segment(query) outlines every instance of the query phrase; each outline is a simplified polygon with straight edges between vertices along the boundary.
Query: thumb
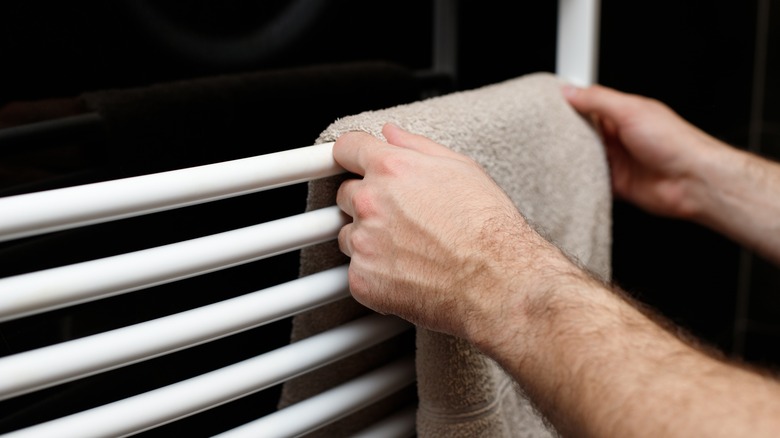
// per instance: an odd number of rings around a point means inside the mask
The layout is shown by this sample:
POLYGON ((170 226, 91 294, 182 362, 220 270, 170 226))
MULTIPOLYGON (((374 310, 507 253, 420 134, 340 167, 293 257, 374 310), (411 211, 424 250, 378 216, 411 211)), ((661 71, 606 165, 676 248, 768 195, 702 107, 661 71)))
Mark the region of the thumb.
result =
POLYGON ((626 113, 626 112, 636 105, 637 96, 621 92, 611 88, 598 85, 593 85, 586 88, 580 88, 570 85, 565 85, 562 89, 562 93, 566 99, 574 109, 583 114, 596 115, 600 117, 615 120, 620 120, 626 113))

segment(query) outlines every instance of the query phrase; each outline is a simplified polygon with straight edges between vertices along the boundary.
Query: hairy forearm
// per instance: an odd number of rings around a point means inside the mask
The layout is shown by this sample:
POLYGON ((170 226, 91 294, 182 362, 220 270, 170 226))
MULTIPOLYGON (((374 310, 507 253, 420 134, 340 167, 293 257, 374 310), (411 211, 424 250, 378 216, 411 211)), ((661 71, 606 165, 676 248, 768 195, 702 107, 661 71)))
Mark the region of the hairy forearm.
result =
POLYGON ((776 436, 780 428, 780 386, 774 380, 725 362, 683 340, 613 291, 590 279, 574 274, 563 276, 564 281, 545 291, 535 302, 525 301, 525 308, 516 308, 522 315, 523 327, 515 330, 516 342, 482 343, 481 347, 507 369, 524 387, 535 404, 565 436, 776 436))
MULTIPOLYGON (((422 327, 466 338, 505 367, 516 378, 547 417, 567 436, 763 436, 780 432, 780 390, 777 381, 727 363, 683 341, 616 292, 586 274, 529 226, 512 202, 475 162, 431 141, 388 125, 382 130, 389 144, 363 133, 347 133, 334 144, 334 158, 348 171, 365 176, 342 183, 336 202, 354 220, 339 232, 339 246, 350 258, 350 289, 355 299, 378 312, 398 315, 422 327)), ((751 183, 732 192, 740 204, 739 225, 758 202, 749 194, 739 197, 739 191, 758 185, 764 192, 775 186, 775 182, 751 183)), ((672 195, 684 204, 688 201, 678 182, 689 169, 676 159, 672 195)), ((776 207, 762 203, 755 229, 767 229, 771 220, 761 219, 776 207)), ((654 185, 668 186, 668 178, 650 178, 654 185)), ((731 179, 724 176, 715 186, 722 191, 731 179)))
POLYGON ((700 207, 691 218, 731 238, 740 244, 756 252, 776 264, 780 265, 780 164, 747 152, 728 147, 723 147, 702 161, 690 190, 700 207))

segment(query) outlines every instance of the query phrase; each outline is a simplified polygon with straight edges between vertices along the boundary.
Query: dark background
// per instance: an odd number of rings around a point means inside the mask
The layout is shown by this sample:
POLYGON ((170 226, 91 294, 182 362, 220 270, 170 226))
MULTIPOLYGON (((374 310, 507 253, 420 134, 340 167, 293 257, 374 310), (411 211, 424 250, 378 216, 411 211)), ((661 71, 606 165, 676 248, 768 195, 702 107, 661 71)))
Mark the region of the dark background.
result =
MULTIPOLYGON (((361 61, 389 61, 415 72, 430 71, 432 55, 433 2, 402 0, 382 3, 351 0, 309 1, 306 25, 285 27, 291 37, 278 46, 256 48, 257 55, 190 56, 168 46, 139 11, 153 11, 174 29, 221 46, 246 43, 249 34, 274 22, 291 2, 279 1, 60 1, 7 2, 0 12, 0 129, 84 112, 73 99, 86 92, 164 84, 174 81, 361 61)), ((662 0, 651 2, 602 0, 599 82, 625 91, 657 98, 706 131, 732 145, 780 158, 780 60, 780 8, 766 0, 662 0)), ((693 224, 654 217, 618 201, 614 204, 614 279, 624 289, 703 339, 736 357, 775 368, 780 362, 780 277, 777 269, 722 237, 693 224)), ((457 74, 446 78, 437 93, 472 88, 537 71, 554 71, 556 2, 510 2, 494 0, 458 1, 457 74)), ((7 194, 112 177, 94 151, 108 139, 100 130, 57 139, 4 141, 0 130, 0 190, 7 194), (57 141, 71 145, 58 150, 57 141)), ((79 310, 105 315, 74 326, 71 314, 35 319, 33 324, 0 324, 0 352, 8 354, 136 321, 128 308, 148 319, 157 315, 140 302, 117 301, 79 310), (58 335, 43 334, 47 327, 58 335)), ((293 144, 279 144, 277 148, 308 146, 329 120, 361 110, 388 106, 414 97, 383 96, 380 89, 375 100, 362 102, 363 107, 333 107, 333 113, 308 116, 293 144)), ((232 404, 203 420, 186 420, 162 428, 166 432, 202 430, 204 423, 223 430, 229 427, 215 420, 241 422, 256 417, 258 398, 245 402, 251 409, 232 404)), ((156 216, 153 222, 129 222, 133 229, 97 228, 93 237, 126 235, 133 241, 138 231, 190 222, 195 210, 187 210, 184 216, 156 216)), ((46 395, 3 405, 10 413, 39 400, 49 401, 41 410, 68 412, 55 402, 82 391, 94 398, 94 391, 72 386, 47 390, 46 395)), ((3 276, 26 271, 41 263, 33 252, 6 247, 3 276)), ((271 116, 295 112, 280 102, 277 112, 268 107, 259 114, 248 144, 263 144, 265 133, 278 127, 271 116)), ((171 362, 129 367, 142 375, 166 375, 160 382, 181 380, 185 375, 163 371, 179 363, 199 360, 178 354, 171 362)), ((289 327, 282 321, 272 341, 266 331, 222 345, 222 351, 242 350, 241 341, 275 346, 289 327)), ((287 212, 303 209, 303 193, 299 187, 272 201, 284 204, 287 212)), ((26 412, 0 424, 8 430, 48 417, 26 412)), ((250 222, 267 218, 241 203, 231 206, 250 222)), ((212 282, 233 282, 250 274, 232 271, 212 282)), ((241 152, 246 155, 266 153, 268 148, 246 146, 241 152)), ((283 262, 293 268, 278 278, 295 276, 294 253, 283 262)), ((96 245, 81 256, 85 259, 107 250, 96 245)), ((192 163, 185 148, 178 167, 192 163)), ((274 392, 267 392, 265 406, 272 406, 274 392)), ((120 397, 116 394, 104 394, 102 401, 120 397)), ((208 161, 212 151, 198 151, 208 161)), ((192 376, 203 371, 196 367, 188 371, 192 376)), ((115 378, 133 380, 135 373, 115 378)), ((330 96, 322 106, 339 99, 330 96)), ((45 263, 64 264, 63 258, 45 263)), ((257 273, 258 265, 246 268, 257 273)))

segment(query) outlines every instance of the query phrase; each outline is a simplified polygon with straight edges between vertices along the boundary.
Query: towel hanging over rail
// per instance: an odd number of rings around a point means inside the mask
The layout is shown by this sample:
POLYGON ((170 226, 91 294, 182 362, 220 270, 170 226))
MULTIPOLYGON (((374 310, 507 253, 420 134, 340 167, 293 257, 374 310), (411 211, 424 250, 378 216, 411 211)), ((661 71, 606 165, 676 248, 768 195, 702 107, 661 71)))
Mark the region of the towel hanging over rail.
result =
MULTIPOLYGON (((381 127, 386 122, 392 122, 410 131, 427 136, 477 160, 508 193, 533 226, 568 253, 604 279, 610 276, 611 219, 611 195, 606 158, 597 134, 564 100, 560 93, 561 79, 546 73, 535 73, 500 83, 377 111, 370 111, 336 121, 321 134, 317 142, 333 141, 342 133, 352 130, 366 131, 381 138, 381 127)), ((499 367, 464 341, 449 336, 420 329, 416 341, 419 408, 417 415, 418 436, 476 437, 523 436, 546 437, 551 435, 521 392, 499 367)), ((385 345, 386 351, 373 350, 285 383, 281 406, 306 398, 383 360, 410 345, 385 345)), ((301 339, 361 314, 360 307, 352 298, 295 317, 292 339, 301 339)), ((301 254, 301 274, 308 274, 346 261, 334 242, 304 249, 301 254)), ((337 186, 343 176, 310 182, 308 208, 313 209, 334 204, 337 186)), ((343 436, 370 419, 370 414, 359 413, 331 426, 325 435, 343 436)))

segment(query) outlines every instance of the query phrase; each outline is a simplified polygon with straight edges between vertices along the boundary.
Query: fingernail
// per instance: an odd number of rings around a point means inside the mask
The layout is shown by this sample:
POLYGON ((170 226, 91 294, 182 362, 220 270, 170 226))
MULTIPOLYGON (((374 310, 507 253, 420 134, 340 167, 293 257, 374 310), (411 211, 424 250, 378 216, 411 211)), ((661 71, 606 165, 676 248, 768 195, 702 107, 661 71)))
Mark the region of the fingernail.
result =
POLYGON ((391 122, 386 122, 385 125, 389 126, 389 127, 401 130, 404 130, 400 126, 395 123, 391 122))
POLYGON ((570 99, 575 97, 577 93, 578 93, 580 89, 579 88, 575 86, 570 84, 567 84, 562 87, 562 92, 565 97, 570 99))

